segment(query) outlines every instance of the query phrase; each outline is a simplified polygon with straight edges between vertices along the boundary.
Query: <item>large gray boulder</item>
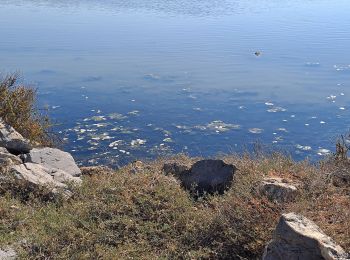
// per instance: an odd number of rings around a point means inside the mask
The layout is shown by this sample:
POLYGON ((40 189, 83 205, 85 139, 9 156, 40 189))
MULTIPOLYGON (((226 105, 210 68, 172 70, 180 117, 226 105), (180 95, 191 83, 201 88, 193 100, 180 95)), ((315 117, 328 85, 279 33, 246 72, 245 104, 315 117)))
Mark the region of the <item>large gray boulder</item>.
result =
POLYGON ((25 164, 16 165, 11 168, 10 171, 15 177, 16 179, 23 180, 27 181, 27 182, 36 186, 43 186, 51 188, 67 188, 66 182, 72 182, 76 184, 80 184, 82 180, 78 177, 75 177, 61 170, 52 171, 52 169, 47 168, 42 165, 37 164, 33 163, 23 163, 25 164))
POLYGON ((28 140, 26 139, 20 134, 12 127, 8 125, 0 118, 0 147, 4 147, 5 148, 10 152, 15 154, 28 153, 31 149, 32 148, 28 140))
POLYGON ((231 186, 236 168, 234 165, 227 164, 221 160, 203 160, 199 161, 192 165, 191 169, 180 174, 178 177, 185 188, 198 194, 198 195, 202 195, 204 193, 213 193, 217 192, 221 194, 228 188, 231 186))
POLYGON ((72 176, 81 176, 81 171, 75 162, 71 154, 54 148, 49 148, 35 148, 30 151, 30 153, 23 155, 23 161, 26 163, 34 163, 39 164, 50 170, 50 172, 54 172, 58 170, 64 171, 72 176))
POLYGON ((265 178, 260 184, 258 188, 261 195, 266 196, 269 200, 280 203, 286 202, 290 202, 294 200, 297 194, 297 189, 296 185, 294 185, 287 180, 281 178, 275 177, 271 178, 265 178))
POLYGON ((329 237, 323 233, 321 229, 312 221, 300 215, 294 213, 282 214, 274 233, 273 240, 267 245, 263 256, 263 260, 341 260, 350 259, 346 252, 329 237))

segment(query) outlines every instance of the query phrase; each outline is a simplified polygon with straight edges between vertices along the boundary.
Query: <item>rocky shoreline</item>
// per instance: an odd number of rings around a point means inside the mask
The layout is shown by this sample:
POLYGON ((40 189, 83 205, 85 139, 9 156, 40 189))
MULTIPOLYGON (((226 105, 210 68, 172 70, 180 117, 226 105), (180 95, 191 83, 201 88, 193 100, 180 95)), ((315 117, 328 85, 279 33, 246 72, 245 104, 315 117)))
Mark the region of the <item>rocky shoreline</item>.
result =
MULTIPOLYGON (((81 186, 84 180, 83 176, 98 176, 101 171, 116 175, 116 172, 106 167, 87 167, 80 169, 76 164, 72 156, 68 153, 55 148, 34 146, 14 129, 0 119, 0 182, 3 189, 11 189, 11 183, 20 183, 33 189, 48 189, 51 197, 61 196, 66 200, 74 200, 74 187, 81 186)), ((302 215, 292 212, 285 212, 280 215, 279 221, 272 235, 272 240, 265 245, 265 249, 262 253, 262 260, 292 260, 296 259, 303 260, 313 259, 340 260, 350 259, 350 255, 321 230, 314 222, 302 215)), ((167 160, 162 166, 162 174, 171 177, 196 200, 209 194, 220 196, 235 185, 235 176, 238 169, 236 165, 227 163, 222 160, 207 159, 189 163, 167 160)), ((298 199, 298 194, 303 183, 291 179, 274 176, 266 176, 256 184, 256 188, 251 192, 272 202, 277 205, 292 202, 298 199)), ((16 259, 18 255, 12 245, 0 248, 0 259, 16 259)), ((141 174, 147 170, 144 163, 137 161, 131 165, 130 174, 141 174)))

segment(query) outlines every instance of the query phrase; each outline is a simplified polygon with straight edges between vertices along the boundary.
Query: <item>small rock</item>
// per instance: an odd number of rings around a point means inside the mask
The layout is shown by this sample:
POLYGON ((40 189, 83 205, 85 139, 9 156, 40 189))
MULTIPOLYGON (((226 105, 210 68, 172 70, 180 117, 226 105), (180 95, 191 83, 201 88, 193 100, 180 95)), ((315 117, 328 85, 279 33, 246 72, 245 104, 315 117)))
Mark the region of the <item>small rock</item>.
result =
POLYGON ((184 172, 178 176, 182 184, 187 190, 194 191, 199 195, 206 193, 213 193, 217 192, 222 195, 226 189, 232 185, 233 178, 236 168, 234 165, 230 165, 221 160, 212 160, 202 160, 197 162, 193 165, 189 171, 184 172))
POLYGON ((163 165, 163 173, 166 175, 170 175, 170 174, 175 176, 179 176, 183 173, 189 170, 191 168, 187 165, 176 162, 168 162, 163 165))
POLYGON ((0 147, 4 147, 5 148, 11 153, 15 154, 28 153, 31 149, 32 148, 28 140, 26 139, 13 128, 5 123, 0 117, 0 147))
POLYGON ((51 172, 58 171, 56 170, 61 170, 71 175, 76 177, 81 175, 81 171, 75 162, 71 154, 54 148, 49 148, 35 148, 30 151, 30 153, 23 155, 23 161, 26 163, 35 163, 40 164, 46 168, 51 172))
POLYGON ((290 202, 294 200, 297 194, 297 187, 289 183, 285 180, 281 178, 275 177, 272 178, 265 178, 261 183, 259 186, 259 190, 260 194, 266 196, 269 200, 274 201, 281 203, 286 202, 290 202))
POLYGON ((346 252, 329 237, 323 233, 323 231, 312 221, 300 215, 294 213, 282 214, 274 233, 273 240, 269 242, 264 251, 263 260, 296 260, 294 259, 303 260, 343 260, 350 259, 346 252))
POLYGON ((11 248, 9 247, 5 249, 0 249, 0 260, 12 260, 17 259, 17 253, 11 248))

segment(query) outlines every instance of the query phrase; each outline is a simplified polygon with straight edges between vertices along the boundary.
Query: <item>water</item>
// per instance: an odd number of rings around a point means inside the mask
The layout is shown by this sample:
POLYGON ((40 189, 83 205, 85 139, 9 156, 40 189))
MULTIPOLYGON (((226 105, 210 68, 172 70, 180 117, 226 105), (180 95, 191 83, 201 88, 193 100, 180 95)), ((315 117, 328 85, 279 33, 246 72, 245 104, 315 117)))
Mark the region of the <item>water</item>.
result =
POLYGON ((350 5, 348 0, 281 1, 277 0, 200 0, 131 0, 127 1, 67 0, 0 0, 0 72, 22 71, 23 81, 38 87, 40 106, 50 106, 52 117, 61 124, 55 128, 66 141, 65 147, 81 164, 113 163, 119 165, 139 158, 150 158, 180 152, 196 155, 211 156, 221 152, 239 152, 250 148, 257 140, 272 149, 281 149, 290 153, 298 160, 307 157, 317 159, 332 151, 336 136, 348 131, 350 120, 349 114, 350 76, 350 5))

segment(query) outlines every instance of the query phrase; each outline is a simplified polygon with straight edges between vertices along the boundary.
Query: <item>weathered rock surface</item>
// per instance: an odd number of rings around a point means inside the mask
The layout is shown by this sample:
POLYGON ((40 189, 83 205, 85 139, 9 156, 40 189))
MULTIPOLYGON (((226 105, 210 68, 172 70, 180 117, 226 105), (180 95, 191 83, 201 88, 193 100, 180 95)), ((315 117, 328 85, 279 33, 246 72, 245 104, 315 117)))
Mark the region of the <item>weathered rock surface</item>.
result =
POLYGON ((5 249, 0 249, 0 260, 12 260, 17 259, 17 253, 11 248, 7 248, 5 249))
POLYGON ((16 154, 27 153, 31 150, 31 146, 28 140, 26 139, 13 128, 5 123, 0 117, 0 147, 4 147, 5 148, 10 152, 16 154))
POLYGON ((34 163, 39 164, 50 170, 50 172, 54 172, 60 170, 65 172, 73 176, 81 176, 81 171, 75 162, 71 154, 54 148, 34 148, 27 154, 23 155, 23 161, 26 163, 34 163))
POLYGON ((14 174, 17 179, 27 181, 31 184, 48 187, 57 188, 61 187, 63 188, 67 187, 65 183, 68 182, 73 182, 77 184, 81 183, 81 179, 79 177, 75 177, 61 170, 54 170, 50 169, 38 164, 30 163, 24 163, 26 164, 16 165, 10 169, 10 173, 14 174))
POLYGON ((190 169, 190 166, 176 162, 168 162, 163 165, 163 171, 165 175, 170 175, 178 176, 187 171, 190 169))
POLYGON ((286 180, 281 178, 275 177, 271 178, 265 178, 261 183, 259 186, 259 193, 264 196, 268 197, 269 200, 279 202, 279 203, 286 202, 290 202, 294 200, 297 194, 297 187, 286 180))
POLYGON ((221 194, 228 188, 231 186, 236 168, 234 165, 227 164, 221 160, 212 160, 202 160, 195 163, 191 168, 191 169, 180 174, 178 177, 185 188, 196 192, 200 195, 205 192, 209 193, 213 193, 217 192, 221 194))
POLYGON ((9 153, 7 149, 3 147, 0 147, 0 165, 5 166, 19 164, 23 163, 22 162, 22 160, 17 156, 10 153, 9 153))
POLYGON ((282 214, 274 233, 273 240, 267 245, 263 256, 263 260, 341 260, 350 259, 346 252, 329 237, 323 233, 321 229, 312 221, 300 215, 294 213, 282 214))

